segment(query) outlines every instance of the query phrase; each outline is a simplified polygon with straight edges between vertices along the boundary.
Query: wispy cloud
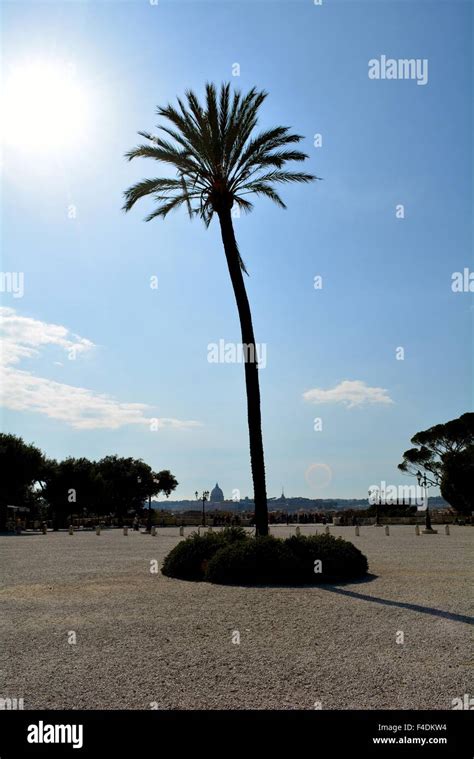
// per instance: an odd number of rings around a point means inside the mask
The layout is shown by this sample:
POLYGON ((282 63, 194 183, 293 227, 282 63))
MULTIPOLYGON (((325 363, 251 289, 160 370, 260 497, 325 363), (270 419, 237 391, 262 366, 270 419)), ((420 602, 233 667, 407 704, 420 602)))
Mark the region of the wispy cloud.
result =
POLYGON ((25 358, 30 358, 39 355, 43 347, 49 344, 54 345, 65 351, 73 352, 76 356, 82 353, 90 351, 96 347, 91 341, 76 335, 63 326, 44 322, 27 317, 23 317, 17 314, 14 308, 0 307, 1 329, 1 360, 2 366, 15 364, 25 358))
POLYGON ((304 400, 316 404, 341 403, 345 405, 349 408, 366 405, 380 404, 385 405, 393 404, 394 402, 390 397, 386 389, 375 387, 371 387, 361 380, 345 380, 334 387, 326 390, 318 388, 311 389, 303 393, 304 400))
POLYGON ((0 308, 0 334, 1 344, 0 361, 1 393, 0 397, 1 405, 11 410, 36 412, 66 423, 77 429, 115 429, 130 424, 146 425, 152 429, 169 428, 180 429, 199 426, 197 421, 154 417, 148 405, 141 403, 122 403, 108 395, 41 377, 17 367, 20 362, 40 356, 46 345, 54 346, 67 355, 76 357, 95 350, 94 343, 69 331, 66 327, 20 316, 11 308, 0 308))

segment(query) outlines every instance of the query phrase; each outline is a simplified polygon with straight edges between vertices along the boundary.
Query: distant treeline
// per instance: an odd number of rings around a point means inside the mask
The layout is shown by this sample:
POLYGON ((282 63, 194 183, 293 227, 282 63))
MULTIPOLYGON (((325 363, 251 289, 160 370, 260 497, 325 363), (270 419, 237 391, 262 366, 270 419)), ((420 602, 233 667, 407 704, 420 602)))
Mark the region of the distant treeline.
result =
POLYGON ((0 529, 4 529, 8 519, 28 508, 31 518, 51 519, 55 526, 66 526, 71 515, 112 515, 121 519, 131 512, 139 514, 148 499, 161 493, 169 496, 179 483, 169 470, 153 471, 151 467, 140 459, 111 455, 94 462, 86 458, 69 457, 61 461, 47 458, 41 450, 34 445, 25 443, 21 437, 9 434, 0 434, 0 465, 2 474, 0 480, 0 529))

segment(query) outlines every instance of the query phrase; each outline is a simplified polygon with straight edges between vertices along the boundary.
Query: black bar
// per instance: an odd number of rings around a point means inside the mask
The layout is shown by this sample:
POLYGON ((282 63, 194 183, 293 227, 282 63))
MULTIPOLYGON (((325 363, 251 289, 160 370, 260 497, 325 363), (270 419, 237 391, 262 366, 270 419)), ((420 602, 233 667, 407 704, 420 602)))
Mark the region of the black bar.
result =
POLYGON ((244 755, 261 745, 262 756, 307 756, 311 759, 330 757, 402 756, 473 758, 472 717, 469 711, 320 711, 190 711, 0 711, 0 759, 41 756, 61 757, 121 756, 140 757, 219 755, 223 757, 240 749, 244 755), (77 744, 76 750, 71 743, 30 743, 26 738, 61 738, 61 732, 56 733, 55 726, 77 726, 77 732, 64 733, 64 737, 77 744), (82 724, 82 737, 78 729, 82 724))

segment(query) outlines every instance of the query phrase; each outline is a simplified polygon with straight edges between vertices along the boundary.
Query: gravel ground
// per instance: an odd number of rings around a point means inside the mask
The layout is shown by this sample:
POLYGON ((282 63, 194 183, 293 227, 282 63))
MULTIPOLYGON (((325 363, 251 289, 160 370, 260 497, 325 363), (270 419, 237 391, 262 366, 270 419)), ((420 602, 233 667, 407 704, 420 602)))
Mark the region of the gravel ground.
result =
MULTIPOLYGON (((160 562, 179 539, 177 528, 158 529, 156 537, 130 531, 126 538, 119 530, 91 533, 32 535, 0 537, 2 587, 0 697, 24 698, 24 709, 149 709, 151 704, 160 709, 315 709, 367 709, 451 709, 453 699, 473 692, 469 620, 472 532, 470 527, 451 527, 451 535, 415 535, 413 526, 395 526, 387 537, 383 528, 365 527, 357 538, 352 527, 331 528, 331 533, 350 539, 368 556, 372 578, 366 582, 334 586, 294 588, 267 587, 243 588, 177 581, 150 571, 152 560, 160 562), (236 630, 240 632, 240 644, 231 642, 236 630), (76 635, 76 644, 68 642, 72 630, 76 635), (404 643, 396 643, 400 632, 404 635, 404 643)), ((288 535, 295 527, 272 527, 273 535, 288 535)), ((314 534, 315 525, 302 526, 303 534, 314 534)))

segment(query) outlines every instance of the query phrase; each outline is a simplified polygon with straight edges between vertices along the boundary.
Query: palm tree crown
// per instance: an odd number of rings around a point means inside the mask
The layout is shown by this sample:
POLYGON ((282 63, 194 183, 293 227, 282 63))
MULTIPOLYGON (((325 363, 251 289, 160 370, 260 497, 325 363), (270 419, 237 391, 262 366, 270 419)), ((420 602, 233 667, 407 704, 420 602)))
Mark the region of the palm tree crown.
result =
POLYGON ((178 109, 171 105, 157 108, 157 114, 171 122, 171 126, 158 126, 160 130, 172 138, 172 142, 145 132, 138 133, 149 142, 127 152, 126 157, 130 160, 136 157, 147 157, 172 165, 177 171, 177 177, 148 179, 137 183, 125 192, 124 210, 129 211, 140 198, 151 195, 158 205, 144 220, 149 221, 157 217, 165 217, 172 210, 185 203, 190 216, 198 215, 208 227, 215 211, 232 207, 234 203, 245 212, 251 211, 254 205, 245 197, 251 193, 268 197, 281 207, 286 207, 273 185, 280 183, 310 182, 318 178, 309 174, 284 170, 285 163, 292 161, 304 161, 308 156, 302 152, 286 147, 299 142, 303 137, 289 132, 289 128, 281 126, 266 130, 252 138, 252 132, 258 122, 258 110, 268 94, 253 87, 244 97, 238 90, 231 95, 230 84, 223 84, 218 97, 214 84, 207 84, 204 108, 191 90, 186 91, 186 103, 178 98, 178 109))

